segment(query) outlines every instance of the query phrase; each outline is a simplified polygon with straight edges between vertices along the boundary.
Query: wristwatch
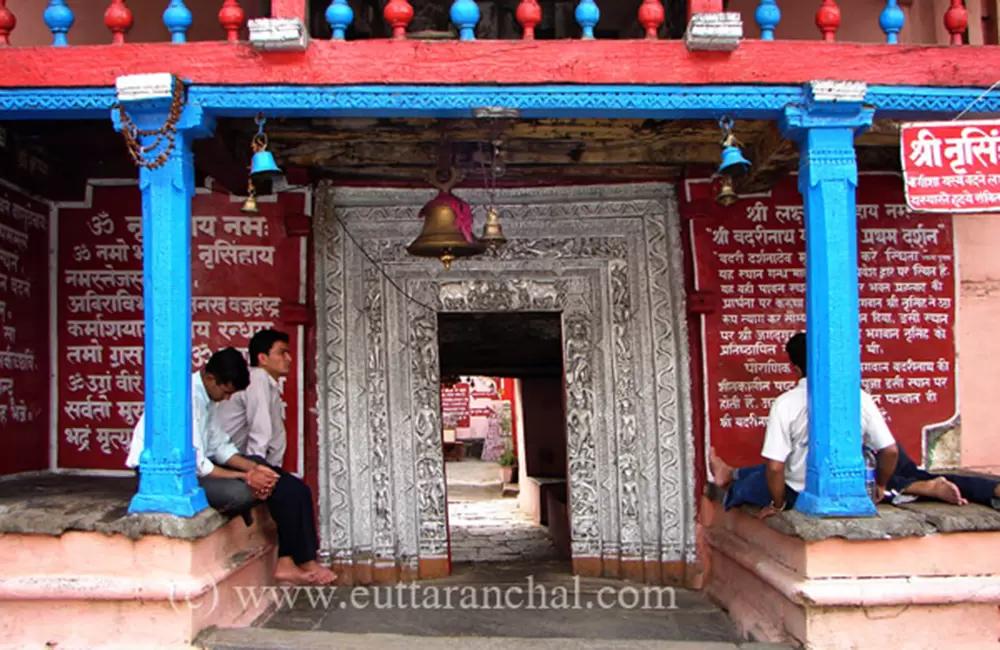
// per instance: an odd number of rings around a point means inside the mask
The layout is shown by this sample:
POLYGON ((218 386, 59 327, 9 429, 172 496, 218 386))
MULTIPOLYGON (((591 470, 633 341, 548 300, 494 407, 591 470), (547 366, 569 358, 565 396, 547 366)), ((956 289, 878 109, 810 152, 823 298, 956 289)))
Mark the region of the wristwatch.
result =
POLYGON ((784 511, 787 507, 787 503, 783 503, 780 507, 774 503, 773 499, 769 505, 769 507, 778 512, 784 511))

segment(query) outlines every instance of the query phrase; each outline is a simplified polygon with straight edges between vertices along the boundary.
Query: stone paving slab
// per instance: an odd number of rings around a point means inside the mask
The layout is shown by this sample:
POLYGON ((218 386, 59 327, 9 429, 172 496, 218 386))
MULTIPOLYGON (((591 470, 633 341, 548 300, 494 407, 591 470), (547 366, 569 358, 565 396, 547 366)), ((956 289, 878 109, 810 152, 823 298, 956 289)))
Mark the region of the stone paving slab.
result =
MULTIPOLYGON (((800 538, 809 543, 832 538, 841 538, 854 541, 917 537, 943 533, 970 532, 987 532, 1000 530, 1000 513, 995 509, 975 504, 960 506, 933 501, 918 501, 898 506, 880 503, 876 516, 852 518, 822 518, 810 517, 794 510, 780 513, 765 520, 767 526, 783 534, 800 538)), ((716 485, 709 483, 704 490, 704 495, 714 501, 721 501, 723 493, 716 485)), ((738 508, 755 518, 759 511, 757 507, 745 505, 738 508)), ((983 476, 990 478, 999 478, 988 475, 983 476)))
POLYGON ((542 560, 556 557, 558 553, 545 527, 535 524, 528 515, 519 509, 515 499, 494 498, 485 500, 448 501, 448 518, 452 559, 456 562, 505 562, 542 560))
POLYGON ((327 588, 328 598, 316 598, 314 591, 299 594, 290 602, 287 596, 265 626, 270 629, 361 635, 374 633, 426 637, 570 639, 664 640, 739 643, 740 635, 728 617, 701 592, 565 575, 556 580, 545 578, 544 566, 521 565, 522 571, 500 571, 493 565, 494 580, 485 580, 491 570, 481 567, 478 582, 467 569, 451 583, 435 580, 395 586, 327 588))
POLYGON ((977 504, 968 504, 960 507, 945 503, 929 502, 913 502, 898 507, 920 516, 936 528, 938 532, 946 533, 959 532, 987 532, 1000 530, 1000 512, 988 507, 977 504))
POLYGON ((390 634, 344 634, 253 629, 245 630, 222 629, 209 632, 196 641, 197 646, 211 650, 326 650, 330 648, 341 650, 471 650, 509 650, 513 648, 531 650, 790 650, 791 646, 745 642, 710 642, 655 640, 575 639, 555 638, 542 639, 511 637, 418 637, 390 634))

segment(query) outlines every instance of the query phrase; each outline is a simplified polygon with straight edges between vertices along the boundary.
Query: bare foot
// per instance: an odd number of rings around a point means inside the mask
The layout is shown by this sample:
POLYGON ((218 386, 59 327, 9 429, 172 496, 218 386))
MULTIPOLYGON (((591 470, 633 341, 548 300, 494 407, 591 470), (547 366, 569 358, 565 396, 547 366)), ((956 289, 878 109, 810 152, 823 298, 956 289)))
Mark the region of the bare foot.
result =
POLYGON ((731 467, 722 460, 716 453, 714 447, 710 449, 710 467, 715 480, 716 485, 720 488, 725 489, 729 486, 732 481, 732 475, 733 471, 731 467))
POLYGON ((905 489, 904 493, 936 499, 948 503, 958 505, 964 505, 968 503, 966 499, 962 497, 960 490, 955 484, 942 477, 937 477, 931 480, 915 482, 905 489))
POLYGON ((301 569, 290 562, 291 566, 290 568, 280 561, 276 567, 274 576, 277 582, 282 583, 288 583, 296 585, 308 585, 313 583, 311 574, 301 569))
POLYGON ((320 565, 315 560, 298 565, 299 569, 305 572, 310 576, 310 580, 315 584, 327 585, 332 583, 337 579, 338 575, 334 572, 320 565))

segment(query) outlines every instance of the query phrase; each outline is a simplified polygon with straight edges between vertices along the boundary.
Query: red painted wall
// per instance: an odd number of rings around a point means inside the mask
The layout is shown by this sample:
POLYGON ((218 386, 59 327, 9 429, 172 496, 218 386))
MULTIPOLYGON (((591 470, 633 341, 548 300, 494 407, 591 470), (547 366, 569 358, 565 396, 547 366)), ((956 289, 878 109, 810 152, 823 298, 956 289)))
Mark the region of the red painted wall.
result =
MULTIPOLYGON (((690 224, 689 254, 694 260, 694 289, 703 292, 709 307, 697 327, 705 326, 695 356, 703 371, 694 392, 701 442, 706 434, 721 456, 730 464, 745 465, 757 463, 771 401, 797 381, 783 348, 791 334, 805 330, 804 236, 800 198, 793 175, 765 195, 746 197, 727 209, 713 203, 708 183, 687 181, 681 207, 690 224)), ((914 214, 906 211, 901 179, 895 175, 863 174, 857 190, 863 382, 880 406, 893 433, 915 459, 922 457, 923 428, 949 421, 957 412, 955 325, 957 276, 951 215, 914 214)))
POLYGON ((565 420, 563 379, 559 377, 522 378, 522 410, 523 416, 526 475, 547 478, 566 477, 568 469, 567 460, 568 455, 565 420))
MULTIPOLYGON (((66 468, 123 469, 133 426, 143 411, 143 363, 141 201, 136 185, 92 186, 84 203, 58 207, 57 325, 58 329, 58 466, 66 468)), ((285 214, 302 215, 308 196, 297 192, 282 193, 278 202, 260 202, 261 215, 241 215, 238 197, 201 190, 193 200, 192 241, 192 266, 193 369, 202 366, 216 349, 232 346, 245 351, 253 332, 270 326, 291 334, 291 350, 298 350, 300 321, 287 306, 298 302, 305 291, 306 239, 286 236, 285 214)), ((298 472, 301 384, 294 366, 284 385, 285 419, 288 442, 284 468, 298 472)))
POLYGON ((50 208, 47 203, 29 196, 17 188, 0 180, 0 342, 0 444, 4 451, 0 458, 0 475, 48 468, 50 419, 49 286, 48 261, 50 208))

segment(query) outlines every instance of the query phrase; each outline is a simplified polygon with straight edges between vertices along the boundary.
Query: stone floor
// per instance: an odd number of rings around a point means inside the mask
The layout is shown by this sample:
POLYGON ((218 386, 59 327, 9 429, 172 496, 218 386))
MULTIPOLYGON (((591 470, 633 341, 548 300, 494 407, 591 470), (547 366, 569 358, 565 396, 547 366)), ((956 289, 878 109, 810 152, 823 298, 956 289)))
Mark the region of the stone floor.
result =
POLYGON ((391 587, 329 587, 325 598, 296 593, 279 598, 280 606, 264 627, 268 629, 210 633, 204 646, 218 650, 240 648, 404 648, 408 650, 458 647, 460 639, 467 647, 484 648, 635 648, 732 650, 743 645, 728 617, 699 592, 636 585, 614 580, 573 577, 566 562, 523 562, 515 564, 477 564, 458 567, 450 578, 391 587))
POLYGON ((325 650, 332 648, 344 650, 508 650, 512 648, 530 650, 789 650, 786 646, 748 642, 744 643, 650 640, 568 639, 541 639, 498 637, 418 637, 388 634, 350 634, 269 630, 216 630, 201 640, 201 647, 211 650, 325 650))
POLYGON ((517 499, 503 496, 503 488, 499 466, 495 463, 469 459, 456 462, 448 462, 446 466, 448 493, 448 520, 453 563, 529 561, 555 559, 557 553, 545 527, 536 524, 518 508, 517 499))
POLYGON ((463 492, 456 488, 449 488, 448 517, 452 559, 453 563, 482 562, 529 561, 551 559, 557 557, 557 551, 550 538, 546 527, 535 524, 530 517, 518 508, 517 500, 512 498, 482 498, 467 489, 463 492))

